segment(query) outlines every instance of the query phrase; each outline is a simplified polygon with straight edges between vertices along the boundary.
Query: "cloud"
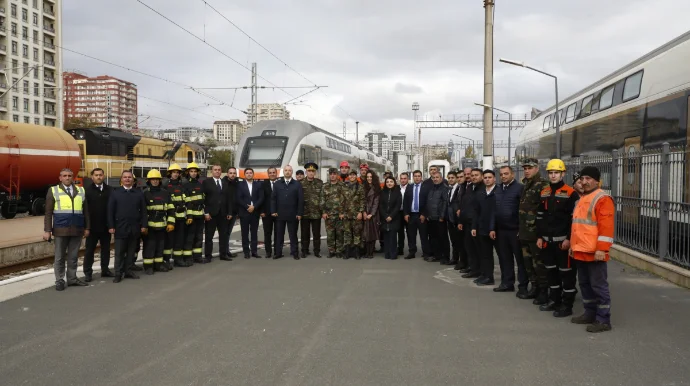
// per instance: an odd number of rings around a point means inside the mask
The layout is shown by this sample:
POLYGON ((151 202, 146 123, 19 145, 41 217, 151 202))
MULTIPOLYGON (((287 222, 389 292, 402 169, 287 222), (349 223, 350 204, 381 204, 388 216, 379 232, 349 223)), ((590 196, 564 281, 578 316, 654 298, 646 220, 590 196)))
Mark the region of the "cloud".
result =
MULTIPOLYGON (((257 62, 260 89, 259 103, 282 103, 299 96, 288 106, 293 116, 341 135, 344 121, 349 139, 354 139, 355 121, 359 121, 360 136, 373 129, 413 136, 412 102, 420 103, 419 115, 482 113, 473 103, 483 101, 484 10, 478 0, 430 0, 422 3, 410 0, 332 0, 292 2, 269 0, 246 2, 207 1, 272 52, 267 52, 200 1, 142 0, 231 57, 233 61, 176 27, 137 2, 113 2, 86 0, 72 0, 63 2, 62 46, 193 87, 233 87, 250 86, 250 63, 257 62), (306 87, 316 85, 329 86, 299 98, 310 88, 276 89, 283 86, 306 87), (94 15, 108 15, 108 21, 94 15)), ((535 0, 497 2, 494 35, 494 105, 512 112, 529 114, 531 107, 545 108, 554 103, 553 79, 522 69, 497 62, 500 57, 521 60, 559 76, 560 97, 566 97, 685 32, 690 3, 673 0, 583 0, 575 2, 535 0), (653 24, 664 28, 643 28, 653 24)), ((78 69, 91 75, 108 74, 136 83, 140 94, 222 118, 246 118, 231 106, 245 110, 251 99, 248 89, 203 91, 226 104, 221 105, 180 85, 157 80, 64 51, 63 68, 78 69)), ((140 98, 139 112, 162 119, 151 119, 152 126, 171 127, 187 123, 209 127, 215 118, 140 98)), ((447 143, 450 130, 424 129, 423 141, 447 143)), ((471 129, 455 129, 451 132, 480 139, 482 132, 471 129)), ((508 133, 496 130, 496 138, 505 139, 508 133)))

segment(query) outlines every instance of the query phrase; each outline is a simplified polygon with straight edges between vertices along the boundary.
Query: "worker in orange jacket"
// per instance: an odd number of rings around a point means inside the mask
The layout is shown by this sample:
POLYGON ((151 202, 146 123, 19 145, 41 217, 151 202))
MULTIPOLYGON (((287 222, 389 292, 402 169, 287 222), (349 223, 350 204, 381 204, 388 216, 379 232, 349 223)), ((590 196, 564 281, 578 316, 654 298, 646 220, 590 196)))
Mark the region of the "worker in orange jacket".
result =
POLYGON ((603 332, 611 330, 610 315, 610 295, 607 277, 607 262, 609 258, 609 252, 614 240, 614 203, 612 198, 606 193, 600 189, 600 172, 596 167, 588 166, 580 170, 580 179, 584 192, 577 204, 573 213, 571 247, 571 255, 575 259, 585 311, 583 315, 571 318, 572 322, 578 324, 588 324, 586 331, 593 333, 603 332))

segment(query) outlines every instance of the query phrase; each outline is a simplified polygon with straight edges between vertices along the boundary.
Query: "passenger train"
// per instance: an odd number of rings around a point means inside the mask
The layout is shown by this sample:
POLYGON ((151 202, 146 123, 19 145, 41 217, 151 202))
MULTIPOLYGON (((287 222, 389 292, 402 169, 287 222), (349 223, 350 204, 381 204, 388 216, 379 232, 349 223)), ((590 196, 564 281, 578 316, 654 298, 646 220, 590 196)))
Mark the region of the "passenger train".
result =
POLYGON ((329 132, 308 123, 297 120, 268 120, 256 123, 243 135, 240 142, 236 159, 236 165, 240 177, 244 179, 244 171, 248 166, 255 170, 255 179, 268 179, 267 171, 268 167, 277 167, 279 177, 283 175, 283 170, 287 165, 291 165, 294 171, 302 168, 308 162, 315 162, 319 167, 316 177, 326 181, 328 177, 328 168, 338 168, 341 161, 348 161, 352 170, 358 170, 360 164, 365 163, 381 177, 386 170, 393 170, 393 163, 360 146, 351 143, 329 132))
MULTIPOLYGON (((671 147, 685 149, 690 143, 690 132, 687 128, 690 108, 690 31, 682 35, 561 101, 558 112, 552 107, 542 112, 523 128, 519 136, 515 154, 517 161, 529 156, 544 160, 555 157, 555 123, 560 122, 561 142, 561 157, 565 160, 586 156, 610 155, 616 149, 622 157, 617 166, 618 181, 611 181, 612 162, 602 165, 603 188, 609 191, 615 182, 621 200, 617 209, 622 215, 622 229, 639 237, 657 237, 659 211, 655 204, 643 205, 659 200, 659 178, 661 170, 659 154, 664 143, 669 143, 671 147), (641 151, 646 157, 640 157, 641 151)), ((690 160, 681 152, 678 159, 683 158, 671 166, 671 181, 668 188, 671 201, 690 203, 690 160)), ((677 244, 687 242, 687 233, 690 220, 688 213, 671 213, 671 249, 677 244)), ((582 157, 582 163, 588 163, 587 157, 582 157)))

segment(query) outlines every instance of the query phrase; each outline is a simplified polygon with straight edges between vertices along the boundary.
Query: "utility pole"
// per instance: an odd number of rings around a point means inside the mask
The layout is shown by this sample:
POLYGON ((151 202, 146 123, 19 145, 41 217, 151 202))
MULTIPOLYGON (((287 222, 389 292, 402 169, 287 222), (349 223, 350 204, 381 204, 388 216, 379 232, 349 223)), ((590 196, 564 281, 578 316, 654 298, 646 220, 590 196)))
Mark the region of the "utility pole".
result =
POLYGON ((343 121, 343 139, 347 140, 346 139, 346 121, 343 121))
POLYGON ((493 169, 493 151, 492 147, 493 141, 493 112, 491 106, 493 106, 493 26, 494 0, 484 0, 485 16, 485 52, 484 75, 484 109, 483 126, 484 130, 483 139, 483 169, 493 169))
POLYGON ((355 144, 358 145, 359 141, 358 129, 359 121, 354 122, 356 123, 356 131, 355 144))
POLYGON ((252 67, 251 68, 252 72, 251 77, 251 92, 252 90, 251 101, 252 109, 250 119, 251 127, 256 123, 258 111, 257 110, 257 67, 256 63, 252 63, 252 67))

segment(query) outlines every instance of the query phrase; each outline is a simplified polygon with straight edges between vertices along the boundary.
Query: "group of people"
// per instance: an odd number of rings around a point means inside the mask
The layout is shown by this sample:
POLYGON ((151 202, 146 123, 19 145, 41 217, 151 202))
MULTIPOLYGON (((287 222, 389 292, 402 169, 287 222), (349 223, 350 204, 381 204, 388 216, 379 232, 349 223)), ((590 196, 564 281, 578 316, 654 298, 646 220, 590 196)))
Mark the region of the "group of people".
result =
POLYGON ((537 159, 526 159, 522 164, 525 178, 517 183, 511 166, 500 167, 498 184, 494 171, 468 168, 443 175, 433 166, 426 181, 419 169, 396 178, 388 171, 382 179, 364 163, 359 166, 359 174, 344 160, 337 168, 329 168, 326 183, 316 177, 318 165, 312 162, 305 164, 306 176, 293 179, 293 167, 285 166, 279 180, 277 168, 269 168, 264 181, 254 181, 254 170, 246 167, 242 181, 232 167, 223 178, 220 165, 211 166, 212 177, 199 181, 199 167, 193 163, 187 166, 185 183, 179 165, 171 165, 165 186, 159 170, 149 171, 145 190, 137 188, 131 171, 122 172, 120 187, 108 187, 101 168, 91 171, 92 183, 85 188, 72 185, 73 173, 67 168, 60 173, 60 184, 51 188, 46 197, 45 240, 56 239, 55 267, 56 289, 62 291, 66 285, 84 286, 92 280, 95 247, 101 245, 101 277, 112 277, 117 284, 124 277, 138 279, 137 270, 150 274, 212 261, 214 234, 218 233, 220 259, 230 261, 237 256, 229 251, 229 239, 237 217, 240 221, 243 257, 260 258, 257 238, 259 221, 263 222, 265 258, 282 259, 286 229, 290 243, 290 254, 296 261, 312 254, 321 258, 321 220, 325 222, 328 258, 370 258, 382 251, 386 259, 414 259, 418 251, 417 236, 424 260, 454 266, 464 278, 471 279, 479 286, 494 286, 494 251, 498 255, 501 277, 495 292, 515 292, 517 266, 517 298, 527 299, 557 317, 571 316, 578 278, 586 313, 572 318, 573 323, 586 324, 590 333, 611 330, 606 263, 613 238, 613 200, 599 188, 600 172, 589 165, 576 174, 572 188, 564 182, 565 164, 558 158, 547 164, 548 180, 541 176, 537 159), (86 237, 83 281, 76 276, 78 251, 82 237, 86 237), (115 273, 109 270, 110 238, 115 235, 115 273), (134 264, 143 239, 143 268, 134 264), (301 227, 301 244, 296 235, 301 227), (406 238, 408 254, 403 253, 406 238))

